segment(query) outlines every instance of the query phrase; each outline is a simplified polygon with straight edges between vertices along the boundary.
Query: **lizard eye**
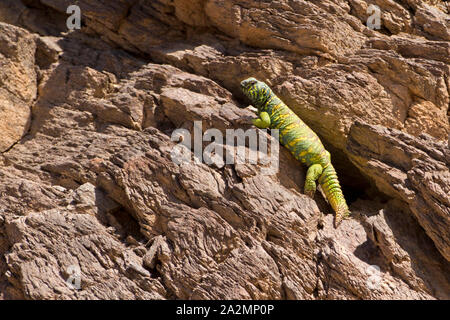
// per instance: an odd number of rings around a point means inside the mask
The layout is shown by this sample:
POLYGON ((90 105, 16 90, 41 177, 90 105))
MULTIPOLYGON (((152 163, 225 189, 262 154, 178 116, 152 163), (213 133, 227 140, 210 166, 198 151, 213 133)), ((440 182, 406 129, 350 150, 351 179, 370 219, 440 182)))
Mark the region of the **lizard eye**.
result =
POLYGON ((250 88, 257 83, 257 80, 253 78, 249 78, 241 82, 241 87, 246 88, 246 89, 250 88))

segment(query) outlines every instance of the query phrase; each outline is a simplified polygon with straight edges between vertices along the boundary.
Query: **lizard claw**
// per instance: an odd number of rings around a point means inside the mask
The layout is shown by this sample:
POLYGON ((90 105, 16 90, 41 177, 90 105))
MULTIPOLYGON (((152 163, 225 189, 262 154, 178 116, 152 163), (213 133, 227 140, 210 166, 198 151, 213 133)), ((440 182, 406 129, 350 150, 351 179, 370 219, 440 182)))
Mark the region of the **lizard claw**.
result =
POLYGON ((314 199, 314 195, 315 191, 313 190, 306 190, 305 189, 304 194, 312 199, 314 199))
POLYGON ((251 119, 248 117, 242 117, 244 118, 240 118, 235 121, 237 124, 246 125, 252 125, 252 119, 251 119))

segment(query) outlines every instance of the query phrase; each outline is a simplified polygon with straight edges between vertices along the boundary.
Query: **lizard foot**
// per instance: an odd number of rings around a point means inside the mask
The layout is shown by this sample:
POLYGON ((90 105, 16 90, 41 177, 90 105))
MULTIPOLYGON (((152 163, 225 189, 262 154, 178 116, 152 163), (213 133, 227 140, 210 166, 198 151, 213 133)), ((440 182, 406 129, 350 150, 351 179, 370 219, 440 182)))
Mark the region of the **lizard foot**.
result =
POLYGON ((241 118, 240 118, 235 121, 237 124, 246 125, 253 125, 252 120, 254 119, 251 117, 243 117, 241 118))
POLYGON ((304 194, 311 198, 312 199, 314 199, 315 190, 304 190, 304 194))

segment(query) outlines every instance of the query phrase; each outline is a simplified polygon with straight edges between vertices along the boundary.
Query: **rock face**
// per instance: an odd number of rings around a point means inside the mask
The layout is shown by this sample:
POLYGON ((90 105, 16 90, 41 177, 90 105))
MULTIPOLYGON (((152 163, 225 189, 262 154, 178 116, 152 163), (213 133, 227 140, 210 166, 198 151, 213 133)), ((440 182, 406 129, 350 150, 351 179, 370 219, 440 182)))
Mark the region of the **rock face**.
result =
MULTIPOLYGON (((448 146, 450 90, 450 8, 447 2, 406 0, 297 1, 211 0, 138 1, 126 0, 104 2, 79 0, 83 28, 68 32, 66 24, 68 1, 44 0, 0 1, 0 201, 0 299, 450 299, 450 151, 448 146), (216 129, 225 136, 226 130, 251 128, 237 120, 253 116, 239 88, 239 82, 250 75, 266 82, 319 135, 330 152, 353 215, 335 230, 330 206, 318 191, 313 201, 302 193, 306 170, 281 147, 278 172, 250 163, 223 164, 219 159, 178 164, 171 159, 178 142, 170 138, 176 128, 195 134, 194 121, 201 121, 203 130, 216 129), (380 30, 367 29, 368 8, 373 2, 380 8, 380 30)), ((244 150, 253 156, 257 152, 247 145, 244 150)), ((230 144, 222 145, 230 153, 230 144)))
POLYGON ((418 138, 414 138, 406 134, 388 128, 371 126, 356 121, 351 129, 347 146, 351 161, 375 182, 378 189, 386 194, 394 197, 407 203, 419 223, 434 242, 437 248, 446 259, 450 261, 450 240, 448 232, 450 228, 450 187, 449 183, 450 173, 448 169, 450 164, 450 151, 448 146, 438 142, 426 135, 422 135, 418 138))
POLYGON ((28 129, 29 123, 31 105, 36 96, 37 84, 35 66, 35 57, 36 45, 33 36, 24 30, 6 24, 0 23, 0 59, 1 63, 0 80, 0 130, 2 137, 0 144, 0 151, 2 152, 8 149, 24 135, 28 129))

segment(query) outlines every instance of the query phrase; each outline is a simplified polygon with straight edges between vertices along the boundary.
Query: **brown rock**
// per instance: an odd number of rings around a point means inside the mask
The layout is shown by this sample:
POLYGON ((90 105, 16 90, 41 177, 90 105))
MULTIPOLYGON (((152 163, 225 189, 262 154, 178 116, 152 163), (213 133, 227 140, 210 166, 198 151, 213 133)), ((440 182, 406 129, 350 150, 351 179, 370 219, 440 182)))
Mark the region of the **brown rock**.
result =
POLYGON ((352 162, 360 169, 363 174, 368 175, 382 192, 406 202, 409 208, 415 215, 419 223, 425 230, 443 256, 450 261, 450 239, 447 231, 450 227, 450 204, 448 195, 450 194, 450 174, 449 167, 450 151, 448 146, 434 141, 428 136, 424 135, 419 138, 415 138, 396 130, 364 124, 357 121, 352 127, 347 148, 352 162))
POLYGON ((36 76, 34 63, 36 46, 32 35, 25 30, 2 23, 0 23, 0 120, 0 132, 2 132, 2 138, 0 142, 0 151, 4 151, 10 147, 16 142, 25 134, 29 127, 31 102, 36 98, 36 76))

